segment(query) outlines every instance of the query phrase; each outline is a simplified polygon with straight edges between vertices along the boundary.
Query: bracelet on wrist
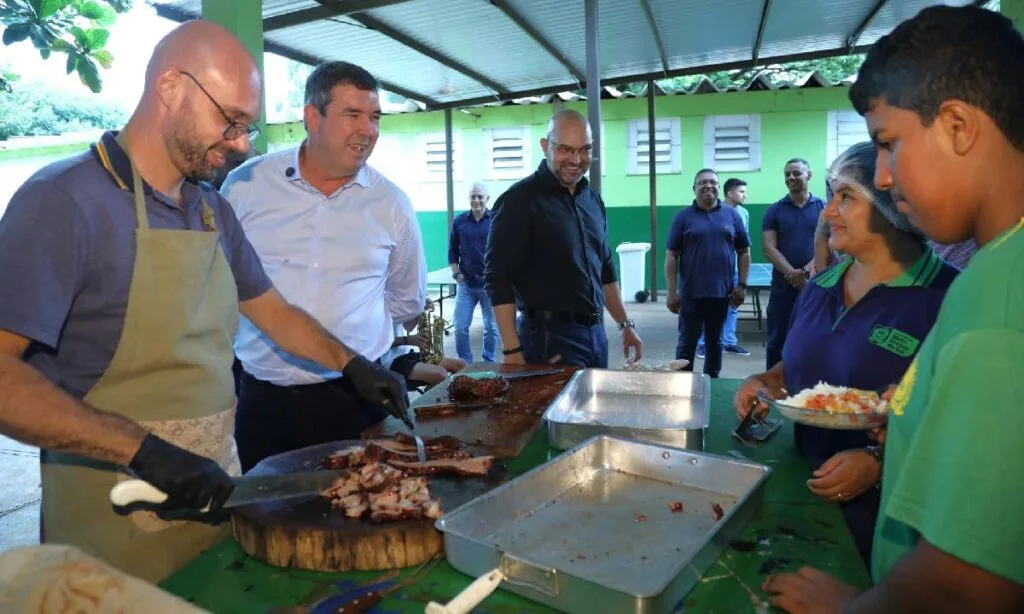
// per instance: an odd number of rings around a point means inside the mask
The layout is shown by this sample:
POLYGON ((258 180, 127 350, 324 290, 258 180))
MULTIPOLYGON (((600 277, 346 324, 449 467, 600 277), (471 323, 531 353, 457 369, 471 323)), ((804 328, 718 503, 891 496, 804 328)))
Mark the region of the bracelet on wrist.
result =
POLYGON ((522 352, 522 346, 515 346, 517 347, 502 350, 502 354, 506 356, 513 355, 522 352))

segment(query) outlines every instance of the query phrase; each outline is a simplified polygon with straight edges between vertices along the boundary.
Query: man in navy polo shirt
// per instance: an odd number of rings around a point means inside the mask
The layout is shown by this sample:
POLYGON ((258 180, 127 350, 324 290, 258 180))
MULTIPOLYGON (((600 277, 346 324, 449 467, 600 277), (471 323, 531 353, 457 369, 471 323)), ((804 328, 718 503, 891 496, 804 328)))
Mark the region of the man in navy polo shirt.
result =
POLYGON ((458 282, 455 314, 456 350, 459 357, 468 363, 474 362, 469 332, 476 306, 480 305, 484 326, 482 358, 485 362, 494 362, 498 333, 490 298, 484 286, 484 260, 488 236, 491 224, 491 214, 487 207, 489 193, 485 184, 477 182, 470 189, 470 211, 461 214, 454 219, 450 235, 448 256, 453 278, 458 282))
POLYGON ((727 315, 729 304, 740 305, 744 300, 750 261, 749 248, 750 242, 741 217, 735 208, 721 206, 718 175, 711 169, 703 169, 695 176, 694 187, 695 200, 692 205, 680 211, 675 217, 669 230, 665 268, 668 291, 667 307, 679 316, 680 340, 675 357, 690 362, 683 370, 692 371, 695 350, 702 330, 706 340, 706 355, 703 372, 717 379, 722 363, 721 331, 727 315), (738 283, 734 285, 733 274, 738 259, 738 283))
POLYGON ((810 276, 810 270, 813 264, 815 231, 825 204, 820 198, 810 194, 808 187, 812 174, 807 160, 795 158, 787 162, 784 171, 788 194, 768 208, 763 219, 762 232, 762 242, 765 255, 773 267, 769 304, 767 310, 767 339, 766 362, 769 369, 780 360, 787 333, 791 313, 798 294, 810 276))

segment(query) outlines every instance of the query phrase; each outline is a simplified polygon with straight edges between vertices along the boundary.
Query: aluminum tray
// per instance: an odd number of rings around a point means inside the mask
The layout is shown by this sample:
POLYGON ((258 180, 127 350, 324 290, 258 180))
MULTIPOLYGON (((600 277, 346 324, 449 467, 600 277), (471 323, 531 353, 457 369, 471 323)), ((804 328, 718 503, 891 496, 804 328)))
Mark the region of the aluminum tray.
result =
POLYGON ((596 369, 584 369, 576 372, 545 412, 550 446, 565 450, 591 437, 605 434, 700 451, 704 449, 704 433, 709 424, 710 379, 707 375, 684 372, 651 372, 596 369))
POLYGON ((474 578, 500 567, 506 578, 502 588, 568 613, 612 612, 645 614, 671 612, 749 520, 763 500, 763 486, 771 471, 767 466, 735 459, 602 435, 592 438, 553 460, 444 515, 435 525, 445 534, 445 552, 451 565, 474 578), (726 514, 717 523, 712 516, 712 504, 719 504, 726 514), (685 510, 673 514, 668 503, 681 500, 685 510))

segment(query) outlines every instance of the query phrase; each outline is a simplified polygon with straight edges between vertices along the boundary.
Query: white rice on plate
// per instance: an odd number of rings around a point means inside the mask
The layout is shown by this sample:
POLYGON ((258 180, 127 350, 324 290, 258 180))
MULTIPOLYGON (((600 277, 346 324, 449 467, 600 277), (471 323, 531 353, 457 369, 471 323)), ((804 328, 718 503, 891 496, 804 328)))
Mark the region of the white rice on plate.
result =
POLYGON ((888 403, 875 392, 862 390, 843 386, 830 385, 820 381, 815 387, 805 389, 796 394, 779 401, 780 404, 804 409, 826 411, 830 413, 888 413, 888 403), (821 395, 825 395, 828 407, 820 407, 821 395), (811 403, 817 399, 818 403, 811 403))

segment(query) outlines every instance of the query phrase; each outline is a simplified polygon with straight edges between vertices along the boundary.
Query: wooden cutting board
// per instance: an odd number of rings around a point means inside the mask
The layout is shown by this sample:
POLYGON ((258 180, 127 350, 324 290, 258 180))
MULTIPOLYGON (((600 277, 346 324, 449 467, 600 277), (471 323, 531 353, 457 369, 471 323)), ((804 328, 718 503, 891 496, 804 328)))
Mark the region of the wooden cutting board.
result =
MULTIPOLYGON (((510 379, 511 387, 506 403, 488 408, 462 411, 436 418, 415 418, 415 407, 446 401, 448 385, 453 376, 429 390, 412 403, 416 434, 424 438, 449 435, 499 458, 516 458, 542 425, 544 412, 579 367, 556 365, 510 365, 487 363, 474 363, 460 373, 488 371, 494 370, 500 373, 561 369, 561 373, 522 379, 510 379)), ((397 419, 389 418, 363 433, 364 438, 391 437, 398 432, 409 433, 409 429, 397 419)))
MULTIPOLYGON (((379 570, 408 567, 420 564, 442 549, 444 540, 431 519, 373 523, 368 520, 346 518, 340 510, 332 510, 328 499, 313 496, 238 507, 232 511, 233 536, 247 554, 274 566, 326 571, 379 570)), ((351 441, 329 443, 292 451, 264 459, 246 475, 278 475, 318 469, 320 461, 331 453, 360 442, 351 441)), ((431 476, 429 486, 432 497, 441 500, 443 511, 450 511, 501 484, 501 473, 494 477, 478 478, 431 476)))

